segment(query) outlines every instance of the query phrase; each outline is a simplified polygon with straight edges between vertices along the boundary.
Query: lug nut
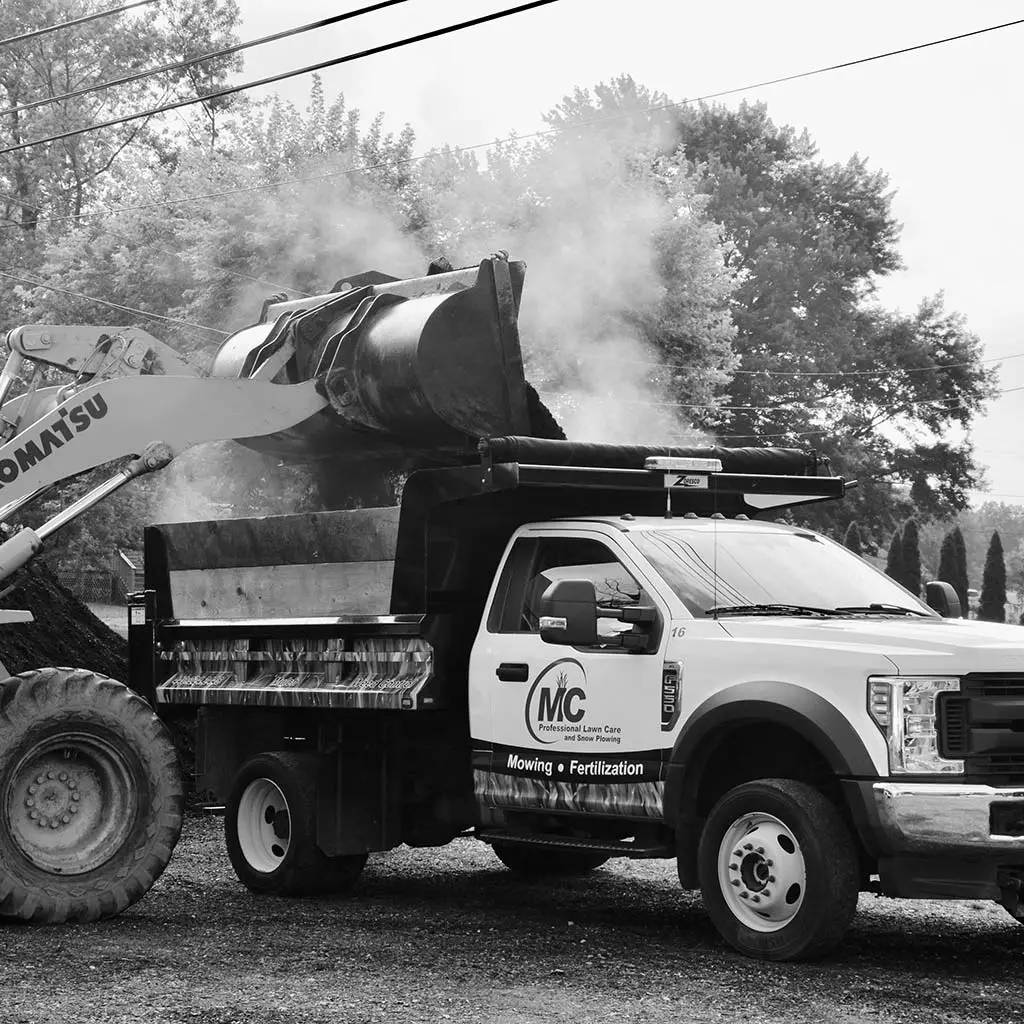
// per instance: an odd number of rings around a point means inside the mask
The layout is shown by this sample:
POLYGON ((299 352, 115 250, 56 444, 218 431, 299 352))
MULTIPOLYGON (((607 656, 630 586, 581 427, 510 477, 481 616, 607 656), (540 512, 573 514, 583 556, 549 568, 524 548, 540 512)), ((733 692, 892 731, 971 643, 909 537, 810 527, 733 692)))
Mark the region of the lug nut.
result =
POLYGON ((28 792, 31 794, 35 793, 38 787, 34 784, 30 784, 28 787, 28 792))
POLYGON ((64 814, 61 819, 63 823, 67 824, 70 820, 70 815, 68 814, 64 814))
POLYGON ((763 855, 765 851, 764 847, 760 846, 756 849, 757 854, 763 855))
MULTIPOLYGON (((730 863, 729 868, 729 869, 733 871, 738 870, 738 865, 734 863, 730 863)), ((27 805, 31 805, 31 801, 26 801, 27 805)))
POLYGON ((69 778, 68 783, 68 787, 73 790, 77 787, 77 781, 73 778, 69 778))
POLYGON ((40 818, 37 822, 37 826, 41 828, 45 828, 47 824, 46 819, 40 818))
POLYGON ((745 891, 744 891, 739 894, 740 898, 747 899, 749 898, 749 893, 745 891))
POLYGON ((79 801, 80 799, 80 794, 76 791, 77 792, 72 792, 71 797, 72 801, 79 801))
POLYGON ((730 884, 736 887, 738 887, 742 884, 739 880, 735 879, 733 881, 732 879, 730 884))
POLYGON ((752 902, 757 903, 761 902, 760 901, 760 896, 756 895, 755 894, 752 898, 752 902))
POLYGON ((61 772, 58 777, 60 781, 66 781, 68 777, 67 773, 65 772, 61 772))
POLYGON ((752 851, 753 849, 753 845, 749 843, 743 845, 743 849, 747 851, 752 851))
POLYGON ((73 804, 70 808, 70 813, 72 814, 76 814, 79 810, 78 806, 74 805, 73 804))
POLYGON ((48 771, 46 774, 47 779, 51 780, 55 777, 55 773, 52 771, 48 771))
POLYGON ((56 819, 52 819, 49 824, 51 829, 55 829, 57 828, 59 824, 57 820, 56 819))
POLYGON ((767 858, 766 862, 767 866, 772 867, 773 865, 773 860, 767 858))
POLYGON ((741 849, 737 849, 733 852, 733 856, 738 857, 742 857, 742 851, 741 849))
POLYGON ((34 806, 34 802, 35 801, 28 797, 25 801, 25 806, 30 808, 34 806))
POLYGON ((769 875, 767 879, 768 883, 773 883, 776 881, 776 877, 773 875, 769 875))
POLYGON ((39 815, 38 811, 33 810, 29 812, 29 817, 32 821, 38 819, 39 815))
POLYGON ((37 777, 36 781, 39 785, 45 782, 45 775, 41 774, 37 777))

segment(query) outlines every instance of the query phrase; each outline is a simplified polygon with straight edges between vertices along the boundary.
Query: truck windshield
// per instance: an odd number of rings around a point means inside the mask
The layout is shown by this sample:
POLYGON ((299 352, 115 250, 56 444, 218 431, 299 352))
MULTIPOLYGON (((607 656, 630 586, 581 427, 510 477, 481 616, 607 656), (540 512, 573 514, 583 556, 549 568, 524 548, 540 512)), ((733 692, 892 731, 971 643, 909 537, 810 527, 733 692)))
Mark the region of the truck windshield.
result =
POLYGON ((811 532, 755 529, 687 530, 677 528, 633 533, 632 540, 692 614, 699 617, 745 610, 752 614, 790 613, 795 614, 911 614, 933 616, 937 614, 892 580, 838 544, 811 532))

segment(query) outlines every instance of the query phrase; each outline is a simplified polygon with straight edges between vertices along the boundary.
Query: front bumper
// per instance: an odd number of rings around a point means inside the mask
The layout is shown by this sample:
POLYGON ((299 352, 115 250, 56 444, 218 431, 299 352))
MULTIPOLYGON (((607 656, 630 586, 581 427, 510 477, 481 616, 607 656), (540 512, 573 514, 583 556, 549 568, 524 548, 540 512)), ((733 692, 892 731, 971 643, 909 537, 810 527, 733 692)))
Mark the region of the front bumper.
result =
POLYGON ((979 855, 986 858, 1007 856, 1014 861, 1024 860, 1024 787, 998 788, 984 785, 899 783, 886 781, 872 783, 873 808, 878 830, 876 838, 880 851, 889 856, 907 854, 950 857, 979 855))

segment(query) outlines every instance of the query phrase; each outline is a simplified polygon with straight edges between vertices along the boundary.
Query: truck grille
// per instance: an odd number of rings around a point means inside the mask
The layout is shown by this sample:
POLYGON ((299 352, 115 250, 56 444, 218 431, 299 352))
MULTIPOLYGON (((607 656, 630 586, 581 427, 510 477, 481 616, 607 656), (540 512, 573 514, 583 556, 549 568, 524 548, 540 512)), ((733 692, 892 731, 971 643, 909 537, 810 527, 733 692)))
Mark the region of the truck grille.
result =
POLYGON ((960 692, 939 698, 937 711, 939 750, 942 757, 964 760, 966 775, 983 776, 1024 777, 1024 674, 986 674, 976 673, 963 677, 960 692))

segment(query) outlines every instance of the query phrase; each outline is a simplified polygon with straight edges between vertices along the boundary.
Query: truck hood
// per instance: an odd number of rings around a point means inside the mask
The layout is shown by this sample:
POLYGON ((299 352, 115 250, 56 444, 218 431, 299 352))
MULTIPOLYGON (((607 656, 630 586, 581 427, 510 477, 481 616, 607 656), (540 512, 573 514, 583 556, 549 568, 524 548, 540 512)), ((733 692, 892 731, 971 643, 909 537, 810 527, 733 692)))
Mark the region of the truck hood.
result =
POLYGON ((1024 672, 1024 627, 959 619, 887 618, 865 616, 846 619, 765 618, 741 617, 719 619, 720 624, 733 639, 769 644, 862 652, 887 657, 901 674, 940 674, 961 675, 970 672, 1024 672))

